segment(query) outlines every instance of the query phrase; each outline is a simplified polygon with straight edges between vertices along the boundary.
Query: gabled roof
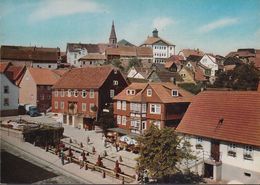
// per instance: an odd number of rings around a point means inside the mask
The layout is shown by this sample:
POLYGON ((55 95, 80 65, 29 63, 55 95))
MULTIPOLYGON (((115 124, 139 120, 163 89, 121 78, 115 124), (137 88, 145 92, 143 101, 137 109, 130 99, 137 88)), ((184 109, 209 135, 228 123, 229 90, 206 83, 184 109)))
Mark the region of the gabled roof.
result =
POLYGON ((119 43, 116 43, 120 46, 136 46, 124 39, 121 40, 117 42, 119 43))
POLYGON ((115 55, 123 57, 125 56, 130 57, 153 57, 152 49, 151 48, 143 47, 137 47, 123 46, 119 46, 115 48, 107 48, 106 51, 106 55, 115 55))
POLYGON ((136 69, 134 70, 138 71, 136 72, 142 75, 146 80, 150 74, 151 74, 153 70, 150 68, 138 67, 134 67, 132 67, 136 69))
POLYGON ((172 45, 172 46, 174 45, 169 42, 159 37, 152 37, 148 36, 146 40, 145 40, 143 44, 141 44, 141 46, 144 45, 151 45, 156 44, 156 43, 161 41, 162 42, 163 42, 167 45, 172 45))
POLYGON ((89 52, 87 53, 103 53, 100 51, 100 47, 99 44, 91 44, 75 43, 67 43, 67 51, 72 52, 76 52, 80 49, 81 51, 81 49, 85 49, 89 52))
POLYGON ((181 122, 177 127, 177 131, 182 133, 194 135, 203 137, 210 138, 238 143, 260 146, 260 92, 254 91, 204 91, 195 96, 192 101, 181 122), (221 123, 220 119, 223 119, 223 122, 221 123))
POLYGON ((53 85, 60 79, 60 75, 57 74, 52 70, 44 68, 28 68, 28 71, 31 75, 37 85, 53 85))
POLYGON ((25 65, 17 66, 12 65, 10 62, 0 62, 0 72, 5 74, 9 79, 11 81, 17 85, 19 85, 22 78, 26 70, 26 69, 25 65))
POLYGON ((169 68, 174 64, 180 65, 182 60, 183 62, 184 60, 183 56, 179 55, 173 55, 167 59, 166 60, 165 65, 164 63, 165 67, 165 68, 169 68))
POLYGON ((73 88, 77 89, 88 88, 100 88, 108 77, 110 73, 114 70, 114 68, 109 66, 103 66, 99 67, 92 67, 76 68, 72 69, 68 72, 64 74, 64 75, 54 86, 54 88, 73 88))
POLYGON ((116 96, 113 98, 116 100, 124 100, 134 102, 148 102, 167 103, 189 102, 190 102, 192 97, 194 95, 190 93, 173 84, 173 83, 166 82, 166 83, 161 82, 159 83, 152 82, 148 83, 133 83, 126 88, 120 93, 116 96), (155 95, 151 97, 147 97, 145 89, 150 88, 154 90, 155 94, 155 95), (137 94, 135 95, 127 95, 126 91, 129 89, 137 90, 137 94), (171 93, 172 90, 178 90, 180 96, 176 97, 172 96, 171 93))
POLYGON ((4 73, 7 69, 10 64, 10 62, 0 62, 0 73, 4 73))
POLYGON ((56 63, 59 59, 60 48, 50 48, 34 47, 14 46, 1 45, 1 59, 8 60, 18 60, 38 62, 42 61, 52 63, 56 63))
POLYGON ((192 49, 184 49, 180 51, 179 54, 182 52, 184 54, 185 58, 187 58, 191 56, 202 57, 203 57, 204 53, 204 52, 197 49, 198 50, 192 49))

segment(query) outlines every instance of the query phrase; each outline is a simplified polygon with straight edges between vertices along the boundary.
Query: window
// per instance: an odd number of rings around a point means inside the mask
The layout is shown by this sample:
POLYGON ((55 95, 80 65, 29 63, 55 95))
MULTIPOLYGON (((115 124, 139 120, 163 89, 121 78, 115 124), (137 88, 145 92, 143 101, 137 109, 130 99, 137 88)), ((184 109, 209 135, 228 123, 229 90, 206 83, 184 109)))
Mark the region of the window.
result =
POLYGON ((129 88, 126 92, 127 95, 135 95, 135 90, 130 90, 129 88))
POLYGON ((146 130, 146 121, 143 121, 142 124, 142 130, 146 130))
POLYGON ((253 147, 252 146, 246 145, 244 148, 244 155, 243 153, 244 159, 249 160, 253 160, 253 147))
POLYGON ((87 96, 86 90, 82 90, 82 97, 85 98, 86 98, 86 94, 87 96))
POLYGON ((58 101, 55 101, 54 103, 55 109, 58 109, 58 101))
POLYGON ((117 101, 117 109, 120 110, 121 110, 121 101, 117 101))
POLYGON ((4 86, 4 93, 7 94, 9 93, 9 86, 4 86))
POLYGON ((62 97, 64 97, 65 93, 63 89, 60 91, 61 98, 62 97))
POLYGON ((54 96, 57 97, 58 97, 58 93, 57 89, 54 93, 54 96))
POLYGON ((119 115, 117 115, 117 124, 121 124, 121 116, 119 115))
POLYGON ((77 54, 75 52, 74 56, 75 60, 77 58, 77 54))
POLYGON ((90 107, 90 112, 93 112, 93 109, 95 105, 92 103, 90 103, 89 109, 90 107))
POLYGON ((4 98, 4 106, 9 106, 9 99, 8 98, 4 98))
POLYGON ((110 98, 113 98, 114 96, 114 90, 112 88, 110 91, 110 98))
POLYGON ((94 98, 94 89, 90 89, 90 98, 94 98))
POLYGON ((230 143, 228 146, 228 151, 227 149, 228 153, 227 152, 228 156, 236 157, 236 145, 234 143, 230 143))
POLYGON ((71 90, 71 96, 74 96, 74 92, 75 91, 71 90))
POLYGON ((51 100, 51 96, 49 94, 47 98, 49 99, 47 100, 51 100))
POLYGON ((142 104, 142 113, 146 113, 146 104, 142 104))
POLYGON ((161 112, 161 105, 157 104, 151 104, 150 107, 150 113, 153 114, 160 114, 161 112))
POLYGON ((78 91, 76 90, 74 90, 74 96, 77 97, 78 97, 78 91))
POLYGON ((86 111, 86 103, 82 103, 82 111, 86 111))
POLYGON ((203 139, 201 137, 197 137, 197 143, 202 143, 203 139))
POLYGON ((160 129, 160 121, 155 121, 152 123, 160 129))
POLYGON ((72 90, 68 89, 68 97, 71 97, 71 91, 72 90))
POLYGON ((64 102, 62 100, 60 103, 60 108, 63 109, 64 109, 64 102))
POLYGON ((172 90, 172 96, 178 96, 179 94, 178 95, 178 90, 172 90))
POLYGON ((126 116, 122 116, 122 125, 126 125, 126 116))
POLYGON ((134 112, 140 112, 141 110, 141 104, 135 103, 130 103, 130 110, 134 112))
POLYGON ((147 96, 151 97, 152 95, 152 89, 147 89, 147 96))
POLYGON ((48 65, 48 68, 51 68, 51 65, 48 65))
POLYGON ((181 77, 185 77, 186 75, 185 74, 181 74, 181 77))
POLYGON ((114 80, 113 83, 113 85, 118 85, 118 81, 116 80, 114 80))
POLYGON ((126 110, 126 101, 122 101, 122 110, 126 110))
POLYGON ((172 47, 170 47, 170 50, 172 50, 172 47))

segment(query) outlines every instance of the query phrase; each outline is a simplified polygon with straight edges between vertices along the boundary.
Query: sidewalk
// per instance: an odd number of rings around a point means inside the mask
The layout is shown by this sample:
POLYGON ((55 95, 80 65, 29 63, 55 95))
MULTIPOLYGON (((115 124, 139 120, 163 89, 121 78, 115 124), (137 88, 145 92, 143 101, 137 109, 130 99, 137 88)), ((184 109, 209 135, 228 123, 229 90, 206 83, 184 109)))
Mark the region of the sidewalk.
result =
POLYGON ((38 147, 36 147, 26 142, 22 142, 12 137, 1 134, 1 142, 6 142, 16 148, 26 153, 38 161, 44 163, 66 175, 71 176, 78 179, 83 182, 89 184, 89 183, 98 184, 119 184, 123 183, 119 180, 108 176, 105 177, 107 178, 102 178, 102 174, 98 172, 83 169, 80 169, 78 165, 71 163, 67 164, 63 166, 61 163, 61 161, 57 156, 50 153, 38 147))

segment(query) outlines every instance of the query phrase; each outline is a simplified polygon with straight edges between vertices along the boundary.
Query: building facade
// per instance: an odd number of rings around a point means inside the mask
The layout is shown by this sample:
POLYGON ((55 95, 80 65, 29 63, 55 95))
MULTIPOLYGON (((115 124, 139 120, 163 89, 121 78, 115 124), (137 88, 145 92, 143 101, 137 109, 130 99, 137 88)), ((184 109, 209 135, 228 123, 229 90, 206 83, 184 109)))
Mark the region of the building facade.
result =
POLYGON ((153 31, 153 36, 151 37, 148 36, 147 40, 142 44, 139 46, 144 47, 148 47, 152 49, 153 51, 153 62, 156 63, 165 63, 166 59, 175 54, 175 45, 174 45, 169 42, 164 40, 158 36, 158 30, 156 29, 154 30, 153 31))
POLYGON ((124 89, 127 85, 127 83, 120 71, 114 68, 106 66, 101 67, 89 67, 74 69, 64 75, 64 77, 57 82, 53 87, 52 110, 55 113, 57 113, 62 123, 65 124, 71 125, 74 127, 89 129, 93 129, 93 121, 98 119, 100 114, 103 110, 106 105, 112 102, 112 98, 124 89))
POLYGON ((13 83, 11 81, 4 73, 0 72, 0 78, 1 84, 0 82, 1 89, 0 108, 0 113, 1 117, 4 116, 10 116, 17 115, 18 113, 18 109, 19 91, 19 87, 17 86, 13 83))
POLYGON ((167 126, 172 127, 176 127, 180 121, 184 114, 190 102, 193 95, 183 90, 171 83, 132 83, 120 93, 114 97, 114 115, 118 127, 127 130, 128 132, 140 134, 142 133, 153 124, 161 128, 167 126))
POLYGON ((256 130, 259 130, 260 110, 260 93, 255 91, 236 92, 228 91, 204 91, 197 95, 194 99, 176 130, 188 140, 189 140, 193 148, 194 153, 197 157, 196 163, 190 162, 192 169, 205 177, 212 178, 215 180, 221 180, 228 182, 235 180, 239 181, 240 183, 251 184, 260 183, 260 136, 256 130))

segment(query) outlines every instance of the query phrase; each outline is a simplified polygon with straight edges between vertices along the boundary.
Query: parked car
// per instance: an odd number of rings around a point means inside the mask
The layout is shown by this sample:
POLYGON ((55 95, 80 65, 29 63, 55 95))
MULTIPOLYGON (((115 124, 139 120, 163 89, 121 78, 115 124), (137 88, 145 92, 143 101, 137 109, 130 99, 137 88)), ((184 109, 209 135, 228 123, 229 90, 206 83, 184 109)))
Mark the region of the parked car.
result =
POLYGON ((28 112, 31 117, 36 117, 41 115, 38 110, 36 106, 32 106, 30 107, 29 108, 29 112, 28 112))

